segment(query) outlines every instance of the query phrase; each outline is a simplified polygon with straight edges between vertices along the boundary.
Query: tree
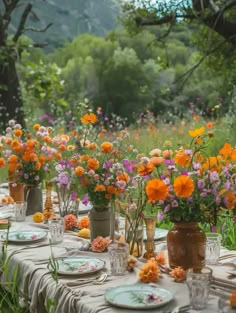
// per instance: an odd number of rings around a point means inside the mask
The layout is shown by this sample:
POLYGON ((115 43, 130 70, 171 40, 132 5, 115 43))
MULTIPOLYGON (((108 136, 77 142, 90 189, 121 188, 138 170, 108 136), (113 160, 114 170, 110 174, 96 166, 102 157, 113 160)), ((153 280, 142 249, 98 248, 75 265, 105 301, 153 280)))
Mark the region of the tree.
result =
POLYGON ((6 125, 9 119, 15 119, 25 127, 23 104, 19 82, 19 80, 16 69, 16 62, 22 52, 26 47, 20 44, 20 37, 27 31, 40 31, 38 32, 46 31, 52 24, 48 24, 44 29, 34 29, 30 27, 26 27, 26 23, 29 16, 32 11, 32 4, 29 2, 25 4, 25 1, 19 0, 0 0, 0 105, 1 123, 0 127, 4 128, 6 125), (10 26, 12 17, 16 10, 22 9, 23 5, 23 9, 20 14, 18 25, 14 34, 10 34, 10 26))

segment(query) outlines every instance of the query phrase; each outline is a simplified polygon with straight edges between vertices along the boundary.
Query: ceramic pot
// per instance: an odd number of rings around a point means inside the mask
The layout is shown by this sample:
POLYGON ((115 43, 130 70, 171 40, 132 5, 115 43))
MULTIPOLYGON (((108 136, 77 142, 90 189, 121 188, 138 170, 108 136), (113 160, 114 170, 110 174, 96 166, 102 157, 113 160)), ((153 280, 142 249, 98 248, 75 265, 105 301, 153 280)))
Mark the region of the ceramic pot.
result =
POLYGON ((43 212, 43 201, 42 190, 40 186, 26 185, 25 190, 25 200, 27 204, 26 216, 31 215, 32 215, 37 212, 43 212))
POLYGON ((202 269, 205 265, 206 238, 205 234, 198 225, 197 223, 193 222, 191 223, 175 223, 173 229, 170 230, 167 235, 167 246, 169 262, 170 267, 173 268, 180 266, 185 269, 191 268, 198 269, 202 269))
POLYGON ((90 227, 90 236, 91 242, 97 237, 99 236, 106 237, 110 236, 111 223, 111 219, 112 215, 110 208, 106 208, 105 210, 97 210, 94 208, 93 207, 89 213, 90 227))
POLYGON ((20 183, 16 182, 15 173, 10 171, 8 172, 9 186, 9 194, 14 200, 15 201, 23 201, 25 200, 24 191, 24 187, 25 187, 23 183, 20 183))

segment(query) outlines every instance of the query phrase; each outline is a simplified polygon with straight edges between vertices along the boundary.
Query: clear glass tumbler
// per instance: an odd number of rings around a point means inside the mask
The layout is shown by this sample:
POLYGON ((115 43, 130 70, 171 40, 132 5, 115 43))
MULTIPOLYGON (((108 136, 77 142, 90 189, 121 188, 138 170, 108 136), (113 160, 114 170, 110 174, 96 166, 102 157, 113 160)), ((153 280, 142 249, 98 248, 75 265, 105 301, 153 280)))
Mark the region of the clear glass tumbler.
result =
POLYGON ((26 214, 27 206, 26 202, 22 201, 18 201, 14 202, 14 208, 15 218, 16 222, 20 222, 25 221, 26 218, 26 214))
POLYGON ((118 276, 125 275, 127 268, 128 259, 129 251, 129 245, 125 243, 111 243, 108 247, 109 257, 111 269, 111 274, 115 276, 118 276))
POLYGON ((57 244, 63 242, 64 232, 65 225, 64 224, 64 218, 60 217, 56 217, 49 221, 49 231, 52 245, 53 244, 57 244))
POLYGON ((212 271, 210 268, 206 267, 205 268, 196 270, 192 269, 187 270, 186 277, 186 283, 188 287, 189 291, 189 293, 190 305, 192 309, 199 310, 206 308, 208 300, 209 292, 210 282, 212 278, 212 271))
POLYGON ((221 242, 222 238, 221 234, 215 233, 206 233, 206 260, 206 264, 211 265, 219 264, 218 263, 218 259, 219 261, 221 242))

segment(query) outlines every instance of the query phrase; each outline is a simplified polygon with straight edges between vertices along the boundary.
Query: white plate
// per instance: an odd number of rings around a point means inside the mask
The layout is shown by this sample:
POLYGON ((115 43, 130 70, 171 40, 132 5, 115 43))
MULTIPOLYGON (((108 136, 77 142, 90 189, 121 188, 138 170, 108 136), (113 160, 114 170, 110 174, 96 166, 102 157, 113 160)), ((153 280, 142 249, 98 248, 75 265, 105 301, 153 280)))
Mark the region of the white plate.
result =
POLYGON ((87 213, 91 210, 93 206, 89 203, 86 205, 84 205, 81 201, 79 204, 79 214, 83 214, 87 213))
POLYGON ((159 287, 143 284, 138 284, 134 285, 128 285, 112 288, 107 291, 104 296, 106 301, 114 306, 131 309, 146 309, 155 308, 166 304, 173 300, 173 294, 169 290, 162 288, 157 288, 159 287))
POLYGON ((97 272, 105 267, 105 261, 102 260, 97 258, 89 257, 68 257, 64 258, 58 259, 58 274, 67 275, 71 276, 80 275, 97 272))
MULTIPOLYGON (((164 229, 158 228, 156 228, 155 231, 154 240, 157 240, 165 238, 168 232, 169 231, 164 229)), ((144 235, 143 239, 145 240, 147 239, 146 232, 146 228, 144 228, 144 235)))
MULTIPOLYGON (((45 231, 29 230, 25 230, 27 231, 15 231, 9 232, 8 237, 8 241, 14 243, 30 243, 40 241, 46 238, 48 233, 45 231)), ((6 233, 1 236, 1 239, 5 240, 7 239, 7 235, 6 233)))

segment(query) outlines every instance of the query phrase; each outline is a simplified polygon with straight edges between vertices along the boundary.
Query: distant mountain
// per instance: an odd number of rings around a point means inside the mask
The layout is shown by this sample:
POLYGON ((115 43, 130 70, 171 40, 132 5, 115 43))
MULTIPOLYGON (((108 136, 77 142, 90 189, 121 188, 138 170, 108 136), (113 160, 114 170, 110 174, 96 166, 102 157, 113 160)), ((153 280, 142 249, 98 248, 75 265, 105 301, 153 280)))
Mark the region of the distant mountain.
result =
MULTIPOLYGON (((45 33, 37 32, 27 32, 27 34, 37 42, 48 42, 48 49, 51 50, 62 45, 65 41, 69 41, 79 34, 86 33, 91 33, 100 36, 104 36, 109 31, 115 28, 118 24, 118 16, 121 12, 121 0, 33 0, 29 1, 22 1, 22 3, 31 2, 33 3, 33 9, 32 13, 28 19, 26 26, 31 26, 38 29, 43 28, 50 23, 54 23, 45 33)), ((15 13, 12 21, 11 30, 14 32, 19 21, 19 17, 24 7, 22 5, 15 13)))

